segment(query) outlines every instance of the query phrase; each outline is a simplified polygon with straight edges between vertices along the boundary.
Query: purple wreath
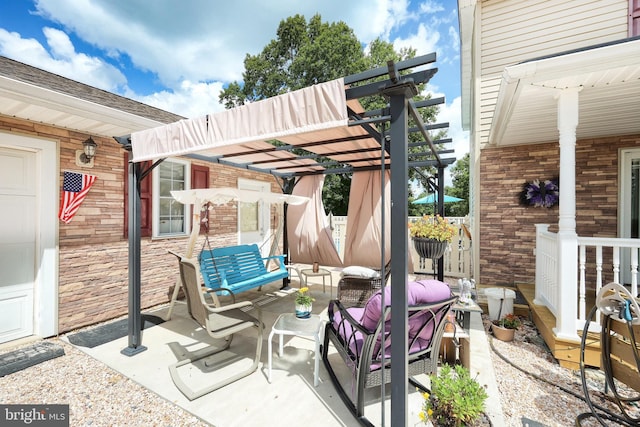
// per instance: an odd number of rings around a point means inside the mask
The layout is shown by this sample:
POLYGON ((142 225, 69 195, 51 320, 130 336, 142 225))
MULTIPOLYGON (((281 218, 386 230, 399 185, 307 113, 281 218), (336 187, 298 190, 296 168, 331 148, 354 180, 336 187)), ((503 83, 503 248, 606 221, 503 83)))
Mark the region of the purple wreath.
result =
POLYGON ((535 180, 524 184, 520 197, 522 205, 550 208, 559 202, 559 186, 557 178, 552 180, 543 180, 545 181, 535 180))

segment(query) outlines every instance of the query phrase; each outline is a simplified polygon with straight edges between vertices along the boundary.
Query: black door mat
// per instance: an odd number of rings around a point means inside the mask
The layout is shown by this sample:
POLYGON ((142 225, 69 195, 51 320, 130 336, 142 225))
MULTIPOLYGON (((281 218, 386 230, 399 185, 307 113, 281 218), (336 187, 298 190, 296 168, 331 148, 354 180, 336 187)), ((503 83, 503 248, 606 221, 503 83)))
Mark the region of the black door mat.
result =
POLYGON ((5 353, 0 355, 0 377, 8 375, 48 360, 56 358, 65 354, 63 347, 54 343, 46 341, 42 341, 22 348, 5 353))
MULTIPOLYGON (((75 345, 89 348, 93 348, 111 341, 128 336, 128 318, 116 321, 107 323, 88 330, 82 331, 68 336, 69 342, 75 345)), ((142 314, 142 330, 147 329, 153 326, 163 323, 165 320, 157 316, 142 314)))

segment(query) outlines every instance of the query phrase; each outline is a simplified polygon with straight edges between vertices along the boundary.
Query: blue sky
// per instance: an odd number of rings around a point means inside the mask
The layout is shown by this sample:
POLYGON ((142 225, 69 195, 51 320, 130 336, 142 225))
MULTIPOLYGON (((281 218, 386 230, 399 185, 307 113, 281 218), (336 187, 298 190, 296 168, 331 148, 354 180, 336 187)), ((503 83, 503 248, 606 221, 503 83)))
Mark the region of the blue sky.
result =
POLYGON ((0 54, 42 69, 188 117, 196 117, 223 109, 217 100, 222 87, 232 81, 242 79, 245 54, 258 54, 269 41, 276 38, 276 30, 280 21, 296 14, 302 14, 308 19, 318 12, 325 22, 343 21, 352 28, 360 41, 365 45, 378 37, 393 43, 396 48, 410 46, 416 49, 418 55, 436 52, 438 71, 427 89, 434 96, 446 96, 446 105, 441 106, 439 121, 450 122, 449 136, 453 138, 457 157, 468 151, 468 136, 460 127, 460 59, 456 0, 322 0, 238 0, 231 2, 196 0, 13 0, 0 3, 0 54))

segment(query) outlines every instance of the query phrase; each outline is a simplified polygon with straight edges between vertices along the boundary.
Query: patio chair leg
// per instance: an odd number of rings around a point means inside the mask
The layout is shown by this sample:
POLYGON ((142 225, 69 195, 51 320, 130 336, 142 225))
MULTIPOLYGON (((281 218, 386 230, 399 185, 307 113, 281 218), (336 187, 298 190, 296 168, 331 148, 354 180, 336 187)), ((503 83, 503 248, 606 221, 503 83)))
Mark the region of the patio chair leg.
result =
POLYGON ((182 283, 179 277, 178 276, 173 292, 168 311, 166 316, 165 321, 169 321, 171 318, 172 312, 175 304, 178 298, 179 293, 182 283))
POLYGON ((222 349, 215 349, 203 352, 192 358, 185 359, 169 366, 170 375, 177 388, 184 394, 187 399, 191 401, 203 396, 227 385, 256 371, 258 367, 262 348, 262 340, 263 326, 260 321, 260 326, 255 326, 258 331, 257 336, 256 354, 252 365, 247 369, 220 381, 210 386, 202 388, 198 390, 194 390, 183 381, 178 372, 178 368, 198 361, 202 359, 229 349, 231 338, 222 349))
MULTIPOLYGON (((325 329, 323 344, 321 347, 321 351, 323 363, 336 390, 341 399, 347 408, 358 421, 362 425, 366 427, 374 427, 374 425, 364 416, 363 409, 359 409, 346 392, 341 385, 339 380, 332 366, 328 359, 329 337, 327 332, 325 329)), ((357 396, 355 400, 359 400, 357 396)))

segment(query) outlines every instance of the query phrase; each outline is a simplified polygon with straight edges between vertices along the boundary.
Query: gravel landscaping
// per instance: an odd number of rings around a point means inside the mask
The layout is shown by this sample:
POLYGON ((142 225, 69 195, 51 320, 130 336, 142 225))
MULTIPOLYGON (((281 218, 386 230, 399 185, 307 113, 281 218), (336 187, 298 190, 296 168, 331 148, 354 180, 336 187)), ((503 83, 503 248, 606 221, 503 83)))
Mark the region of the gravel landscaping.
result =
MULTIPOLYGON (((71 426, 205 426, 209 424, 109 368, 60 338, 44 340, 62 346, 65 354, 0 378, 0 401, 4 404, 70 404, 71 426)), ((579 371, 573 371, 560 367, 552 356, 532 323, 525 319, 513 342, 503 342, 493 339, 489 331, 490 322, 484 317, 484 323, 493 352, 492 356, 506 426, 573 426, 579 415, 590 410, 583 398, 584 394, 579 371)), ((613 413, 620 414, 620 410, 604 394, 604 377, 601 371, 589 371, 588 382, 592 400, 613 413)), ((582 426, 600 425, 594 418, 583 421, 582 426)))

